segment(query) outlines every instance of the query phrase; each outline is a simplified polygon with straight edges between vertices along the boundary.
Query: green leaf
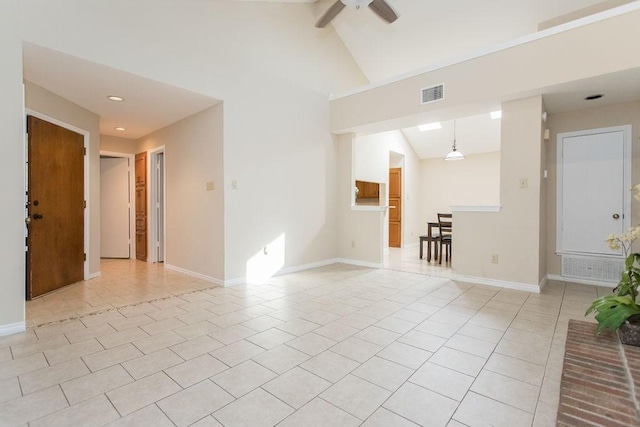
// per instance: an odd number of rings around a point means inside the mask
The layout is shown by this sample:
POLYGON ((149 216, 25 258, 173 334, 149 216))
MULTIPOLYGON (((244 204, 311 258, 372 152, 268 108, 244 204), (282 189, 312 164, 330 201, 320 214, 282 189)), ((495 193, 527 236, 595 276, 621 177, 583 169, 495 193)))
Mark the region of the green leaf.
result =
POLYGON ((596 333, 600 333, 602 330, 607 329, 615 330, 621 326, 624 321, 632 315, 636 314, 640 314, 640 308, 633 299, 627 296, 607 295, 594 301, 585 314, 587 315, 593 312, 597 313, 595 317, 598 322, 596 333))

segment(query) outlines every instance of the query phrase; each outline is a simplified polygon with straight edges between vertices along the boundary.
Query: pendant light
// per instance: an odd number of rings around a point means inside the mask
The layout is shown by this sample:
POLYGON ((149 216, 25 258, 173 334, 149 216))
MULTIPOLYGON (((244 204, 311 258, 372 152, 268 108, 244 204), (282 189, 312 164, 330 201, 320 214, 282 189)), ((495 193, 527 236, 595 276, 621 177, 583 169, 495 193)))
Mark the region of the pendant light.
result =
POLYGON ((444 160, 449 161, 457 160, 461 160, 465 159, 465 157, 461 152, 457 151, 456 144, 456 123, 454 119, 454 136, 453 140, 452 151, 448 153, 444 160))

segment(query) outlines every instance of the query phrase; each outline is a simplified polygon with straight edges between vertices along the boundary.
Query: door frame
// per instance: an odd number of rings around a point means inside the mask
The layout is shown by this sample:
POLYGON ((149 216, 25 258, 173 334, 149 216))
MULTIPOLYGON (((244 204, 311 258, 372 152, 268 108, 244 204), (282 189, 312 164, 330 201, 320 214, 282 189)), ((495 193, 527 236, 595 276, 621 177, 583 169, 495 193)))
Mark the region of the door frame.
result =
POLYGON ((135 208, 135 180, 132 176, 132 169, 135 165, 135 155, 126 153, 100 150, 100 157, 105 156, 120 158, 127 158, 129 161, 129 234, 130 254, 129 259, 135 258, 136 248, 136 242, 132 235, 135 233, 135 217, 132 213, 135 208))
POLYGON ((149 185, 148 186, 148 237, 148 242, 147 258, 148 262, 154 263, 158 263, 158 253, 156 243, 158 238, 157 233, 159 219, 157 214, 157 210, 153 207, 158 203, 157 193, 158 183, 157 175, 152 169, 152 165, 156 166, 159 154, 163 155, 162 193, 163 202, 161 206, 163 219, 162 230, 164 238, 162 242, 163 262, 167 264, 166 247, 166 158, 167 160, 165 145, 163 145, 147 151, 148 156, 147 173, 149 185))
MULTIPOLYGON (((24 119, 26 124, 27 116, 30 115, 46 121, 53 124, 67 129, 82 135, 83 137, 83 145, 85 150, 84 161, 84 199, 86 203, 86 207, 84 210, 84 253, 87 254, 83 264, 84 276, 84 280, 100 276, 100 271, 91 275, 89 271, 90 249, 90 210, 91 206, 90 197, 89 174, 89 148, 90 132, 86 130, 36 111, 29 108, 25 108, 25 114, 24 119)), ((26 154, 28 140, 24 140, 24 151, 26 154)), ((25 234, 26 232, 26 223, 25 225, 25 234)), ((25 174, 25 180, 27 179, 25 174)))
MULTIPOLYGON (((557 189, 556 222, 556 249, 555 253, 558 255, 577 253, 570 251, 565 251, 561 249, 562 240, 563 196, 563 163, 562 158, 564 138, 615 132, 623 132, 623 185, 627 188, 623 188, 623 230, 627 230, 630 226, 631 222, 631 193, 632 179, 631 175, 632 169, 632 145, 631 141, 632 131, 632 125, 622 125, 610 127, 591 129, 569 132, 558 133, 556 138, 557 144, 556 158, 557 168, 556 191, 557 189)), ((597 254, 598 257, 620 258, 624 258, 624 255, 597 254)), ((604 242, 606 236, 602 236, 604 242)), ((582 252, 577 255, 585 255, 582 252)))

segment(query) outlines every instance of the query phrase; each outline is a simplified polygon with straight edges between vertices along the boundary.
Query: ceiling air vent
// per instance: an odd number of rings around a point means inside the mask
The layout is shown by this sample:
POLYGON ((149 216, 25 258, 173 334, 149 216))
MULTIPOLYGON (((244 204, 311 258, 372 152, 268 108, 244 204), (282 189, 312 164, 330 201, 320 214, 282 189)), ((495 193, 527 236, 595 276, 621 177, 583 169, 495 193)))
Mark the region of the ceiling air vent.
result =
POLYGON ((444 98, 444 84, 440 84, 435 86, 427 88, 422 89, 421 94, 421 104, 425 104, 441 100, 444 98))

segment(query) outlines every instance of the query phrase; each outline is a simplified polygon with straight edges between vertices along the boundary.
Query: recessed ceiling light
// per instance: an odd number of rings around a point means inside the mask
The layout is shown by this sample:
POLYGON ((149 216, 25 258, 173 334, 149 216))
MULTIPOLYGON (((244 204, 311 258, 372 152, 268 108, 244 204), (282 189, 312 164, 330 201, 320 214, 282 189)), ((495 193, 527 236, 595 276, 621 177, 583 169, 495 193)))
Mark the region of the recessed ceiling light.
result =
POLYGON ((601 94, 595 94, 588 96, 583 99, 587 100, 595 100, 603 97, 605 95, 601 94))
POLYGON ((495 120, 496 119, 500 119, 502 115, 502 111, 500 110, 496 111, 494 111, 490 113, 491 118, 495 120))
POLYGON ((441 129, 441 123, 439 122, 435 122, 431 123, 420 125, 418 127, 420 131, 425 131, 432 130, 441 129))
POLYGON ((118 131, 126 131, 126 128, 122 127, 115 127, 114 129, 118 131))
POLYGON ((118 96, 112 95, 110 96, 107 97, 107 98, 112 101, 120 102, 124 101, 124 98, 118 96))

